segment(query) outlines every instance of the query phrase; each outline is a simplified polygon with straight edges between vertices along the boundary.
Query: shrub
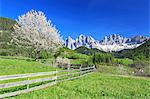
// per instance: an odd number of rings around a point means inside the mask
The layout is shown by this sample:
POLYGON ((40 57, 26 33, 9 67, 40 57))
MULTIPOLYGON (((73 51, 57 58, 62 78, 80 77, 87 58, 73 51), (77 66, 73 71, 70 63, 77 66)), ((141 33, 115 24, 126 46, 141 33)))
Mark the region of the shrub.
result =
POLYGON ((40 56, 39 58, 42 59, 48 59, 49 57, 49 55, 47 51, 41 51, 40 56))
POLYGON ((7 56, 7 52, 0 52, 0 55, 3 56, 7 56))
POLYGON ((94 54, 92 58, 92 60, 94 64, 99 63, 104 63, 102 62, 106 63, 110 63, 113 62, 113 58, 111 54, 104 54, 100 53, 102 54, 94 54))
POLYGON ((127 66, 131 64, 133 64, 133 60, 132 59, 124 58, 115 58, 114 60, 114 64, 121 64, 127 66))

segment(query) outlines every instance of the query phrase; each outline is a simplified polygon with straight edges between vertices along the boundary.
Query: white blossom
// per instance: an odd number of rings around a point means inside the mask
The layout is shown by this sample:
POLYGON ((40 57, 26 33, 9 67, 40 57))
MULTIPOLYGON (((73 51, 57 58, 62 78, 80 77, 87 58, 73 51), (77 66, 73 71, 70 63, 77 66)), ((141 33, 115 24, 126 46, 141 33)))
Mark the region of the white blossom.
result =
POLYGON ((37 12, 33 10, 31 10, 25 14, 18 17, 17 24, 15 24, 14 29, 16 31, 12 33, 13 42, 19 47, 34 48, 36 52, 37 51, 46 50, 56 51, 62 45, 60 36, 59 32, 51 22, 50 20, 47 20, 44 13, 40 11, 37 12))

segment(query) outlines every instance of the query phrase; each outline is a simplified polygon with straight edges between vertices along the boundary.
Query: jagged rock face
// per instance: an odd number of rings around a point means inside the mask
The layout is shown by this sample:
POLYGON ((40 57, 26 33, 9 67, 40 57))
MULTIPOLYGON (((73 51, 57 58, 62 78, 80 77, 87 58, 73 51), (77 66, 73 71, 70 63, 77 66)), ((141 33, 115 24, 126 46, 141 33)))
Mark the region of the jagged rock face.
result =
POLYGON ((127 43, 131 43, 134 44, 132 43, 137 44, 135 43, 139 44, 149 39, 150 39, 149 37, 139 36, 134 36, 136 37, 131 37, 129 41, 127 41, 127 43))
POLYGON ((96 40, 90 36, 86 36, 82 34, 75 40, 74 40, 70 37, 69 36, 65 42, 65 46, 69 48, 69 49, 73 49, 73 50, 81 46, 84 46, 88 48, 97 48, 103 51, 108 52, 115 51, 119 51, 125 49, 131 49, 135 48, 139 46, 145 41, 149 39, 149 37, 139 36, 132 37, 130 38, 126 38, 121 36, 117 34, 110 35, 109 37, 105 36, 103 40, 100 41, 96 40))
POLYGON ((65 42, 65 46, 69 48, 70 49, 75 49, 76 47, 74 43, 75 43, 75 40, 74 40, 69 36, 67 40, 65 42))
POLYGON ((109 37, 105 36, 104 39, 105 40, 100 41, 100 44, 107 45, 119 44, 123 44, 127 42, 126 41, 129 39, 123 37, 118 34, 115 34, 111 35, 109 37))
POLYGON ((98 41, 94 41, 96 40, 90 36, 87 36, 81 35, 75 40, 73 40, 70 36, 66 39, 65 44, 65 46, 69 48, 69 49, 73 49, 73 50, 81 46, 86 46, 88 48, 95 48, 97 44, 98 46, 99 42, 98 41))

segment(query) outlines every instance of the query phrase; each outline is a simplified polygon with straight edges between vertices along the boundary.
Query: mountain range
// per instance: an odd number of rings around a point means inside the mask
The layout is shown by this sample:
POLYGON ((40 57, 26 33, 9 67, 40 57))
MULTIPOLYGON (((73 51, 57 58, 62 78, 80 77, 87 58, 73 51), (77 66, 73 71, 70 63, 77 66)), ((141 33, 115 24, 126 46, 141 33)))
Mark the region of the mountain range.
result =
POLYGON ((142 36, 136 36, 128 38, 122 36, 118 34, 114 34, 107 36, 105 36, 103 40, 96 40, 92 37, 90 36, 86 36, 82 34, 79 37, 74 40, 75 39, 73 39, 69 36, 65 41, 64 45, 68 48, 73 50, 79 47, 84 46, 88 48, 96 48, 102 51, 108 52, 119 51, 125 49, 132 49, 136 48, 142 44, 146 41, 150 39, 150 37, 142 36))
MULTIPOLYGON (((118 34, 108 35, 110 36, 105 36, 103 40, 96 40, 92 37, 90 36, 86 36, 82 34, 77 38, 75 40, 70 37, 70 36, 64 41, 64 45, 68 48, 73 50, 81 46, 84 46, 88 48, 96 48, 102 51, 109 52, 116 51, 120 51, 124 49, 133 49, 139 46, 149 39, 150 39, 150 37, 141 36, 137 36, 128 38, 122 36, 118 34)), ((11 39, 11 32, 13 32, 13 27, 16 22, 17 21, 8 18, 0 17, 0 48, 8 48, 11 46, 8 46, 7 41, 8 43, 11 39)))

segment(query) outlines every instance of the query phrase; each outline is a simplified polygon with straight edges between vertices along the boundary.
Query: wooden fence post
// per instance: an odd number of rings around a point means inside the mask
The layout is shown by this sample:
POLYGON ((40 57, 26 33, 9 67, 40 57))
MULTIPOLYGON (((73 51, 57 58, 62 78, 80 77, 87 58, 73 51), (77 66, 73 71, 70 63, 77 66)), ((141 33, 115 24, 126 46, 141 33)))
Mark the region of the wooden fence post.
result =
MULTIPOLYGON (((27 84, 27 89, 29 89, 29 84, 27 84)), ((29 77, 27 79, 29 82, 29 77)))
POLYGON ((58 72, 56 68, 56 76, 55 83, 57 83, 57 78, 58 80, 57 75, 58 72))
POLYGON ((96 66, 94 64, 93 69, 94 67, 94 71, 96 71, 96 66))
POLYGON ((82 64, 80 67, 80 75, 82 75, 82 64))
POLYGON ((70 72, 69 64, 67 64, 68 74, 69 78, 70 76, 70 74, 69 76, 70 72))

